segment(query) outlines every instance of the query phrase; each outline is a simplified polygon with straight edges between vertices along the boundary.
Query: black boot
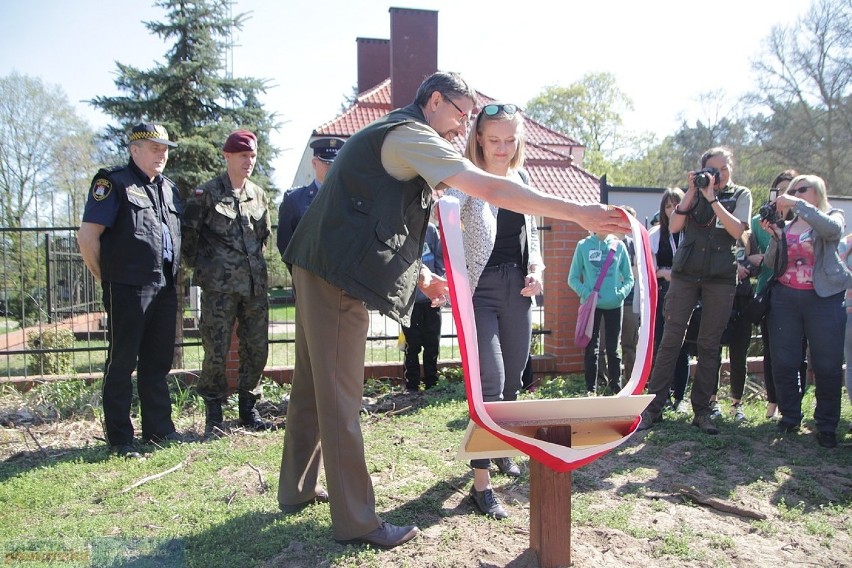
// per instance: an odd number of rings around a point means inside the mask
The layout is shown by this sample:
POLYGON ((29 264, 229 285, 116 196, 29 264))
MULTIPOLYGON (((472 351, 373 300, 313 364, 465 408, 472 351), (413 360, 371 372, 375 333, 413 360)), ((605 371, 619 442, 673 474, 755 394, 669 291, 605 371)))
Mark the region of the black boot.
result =
POLYGON ((205 400, 205 425, 204 436, 207 437, 223 433, 223 423, 222 400, 205 400))
POLYGON ((258 397, 252 393, 240 391, 239 394, 239 400, 238 404, 240 421, 242 425, 250 429, 257 431, 269 430, 273 428, 273 424, 262 419, 255 406, 258 397))

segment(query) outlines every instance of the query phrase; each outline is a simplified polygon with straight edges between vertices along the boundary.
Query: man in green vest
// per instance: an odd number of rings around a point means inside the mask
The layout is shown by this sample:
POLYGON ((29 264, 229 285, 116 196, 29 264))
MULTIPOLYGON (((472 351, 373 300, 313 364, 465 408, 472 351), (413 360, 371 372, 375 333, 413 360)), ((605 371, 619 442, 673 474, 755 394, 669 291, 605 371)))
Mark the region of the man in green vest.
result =
POLYGON ((361 543, 390 549, 417 536, 417 526, 393 526, 376 515, 373 487, 365 460, 363 440, 359 423, 364 379, 364 357, 369 319, 366 304, 408 326, 417 287, 438 305, 446 301, 447 281, 422 267, 420 259, 434 195, 449 186, 515 211, 574 221, 592 231, 625 232, 630 228, 618 212, 597 204, 585 205, 544 194, 508 178, 490 175, 475 167, 449 143, 453 138, 464 135, 478 96, 457 73, 436 72, 421 84, 412 105, 396 110, 355 133, 341 149, 328 174, 323 187, 298 226, 282 258, 291 266, 296 295, 296 357, 278 491, 279 508, 289 514, 317 502, 330 502, 334 540, 343 543, 361 543), (328 491, 319 486, 319 473, 324 461, 328 491))

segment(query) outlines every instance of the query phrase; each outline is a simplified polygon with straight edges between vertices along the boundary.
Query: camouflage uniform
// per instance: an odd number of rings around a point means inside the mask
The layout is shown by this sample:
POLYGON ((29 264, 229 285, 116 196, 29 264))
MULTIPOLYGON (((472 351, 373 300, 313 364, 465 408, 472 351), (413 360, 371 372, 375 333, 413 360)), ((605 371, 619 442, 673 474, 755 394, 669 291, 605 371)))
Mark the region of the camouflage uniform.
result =
POLYGON ((268 356, 268 322, 267 267, 263 254, 271 229, 266 192, 248 179, 242 192, 232 189, 228 174, 224 173, 199 187, 186 202, 183 251, 189 265, 195 269, 195 280, 202 289, 200 333, 205 354, 197 391, 206 401, 223 400, 227 397, 226 363, 234 322, 238 322, 237 332, 239 340, 239 369, 238 388, 241 393, 259 394, 258 384, 268 356))

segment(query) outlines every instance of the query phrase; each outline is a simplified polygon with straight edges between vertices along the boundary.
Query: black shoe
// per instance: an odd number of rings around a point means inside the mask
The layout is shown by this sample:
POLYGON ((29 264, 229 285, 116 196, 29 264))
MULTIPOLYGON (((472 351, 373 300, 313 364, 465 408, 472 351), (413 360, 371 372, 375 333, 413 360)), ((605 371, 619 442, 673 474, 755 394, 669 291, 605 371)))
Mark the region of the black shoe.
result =
POLYGON ((822 431, 817 433, 817 441, 819 445, 824 448, 834 448, 838 445, 836 433, 831 431, 822 431))
POLYGON ((777 426, 777 430, 779 434, 785 434, 794 433, 798 432, 800 428, 799 424, 788 422, 782 420, 778 422, 777 426))
POLYGON ((257 431, 264 431, 274 429, 274 425, 270 422, 263 420, 256 408, 256 403, 259 397, 253 393, 241 391, 238 396, 238 402, 240 422, 244 427, 257 431))
POLYGON ((719 431, 712 419, 712 414, 702 414, 693 418, 692 425, 696 426, 703 432, 709 435, 718 435, 719 431))
POLYGON ((127 459, 141 459, 143 458, 142 454, 135 450, 132 444, 122 444, 111 446, 111 451, 118 456, 123 457, 127 459))
POLYGON ((649 429, 653 427, 653 425, 662 422, 663 420, 662 414, 658 414, 654 416, 650 415, 652 414, 646 410, 640 415, 641 421, 638 427, 637 426, 637 431, 644 431, 649 429))
POLYGON ((183 441, 182 436, 175 431, 164 435, 143 436, 143 441, 146 443, 162 444, 177 443, 182 443, 183 441))
POLYGON ((471 487, 469 496, 475 507, 481 514, 497 519, 503 519, 509 516, 497 499, 492 489, 486 489, 482 491, 476 491, 474 487, 471 487))
POLYGON ((329 503, 329 498, 328 493, 324 490, 320 490, 315 497, 307 501, 300 503, 291 505, 279 504, 279 509, 286 514, 294 514, 299 512, 311 505, 319 503, 329 503))
POLYGON ((222 400, 205 400, 205 424, 204 437, 207 438, 224 433, 223 426, 222 400))
POLYGON ((516 478, 521 476, 521 471, 518 465, 509 457, 493 458, 492 461, 501 473, 507 476, 516 478))
POLYGON ((390 549, 405 543, 414 538, 420 532, 417 526, 395 526, 382 520, 381 526, 361 537, 348 540, 340 540, 334 539, 339 543, 344 545, 351 544, 366 544, 385 549, 390 549))

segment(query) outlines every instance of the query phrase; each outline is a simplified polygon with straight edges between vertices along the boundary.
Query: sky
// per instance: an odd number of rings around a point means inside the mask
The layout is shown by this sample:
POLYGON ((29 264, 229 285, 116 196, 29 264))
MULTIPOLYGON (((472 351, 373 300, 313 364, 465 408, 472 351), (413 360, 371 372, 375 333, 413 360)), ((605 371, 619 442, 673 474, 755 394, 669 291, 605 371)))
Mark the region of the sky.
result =
MULTIPOLYGON (((702 91, 723 89, 732 100, 753 87, 751 63, 760 53, 773 25, 789 25, 808 10, 812 0, 715 0, 709 3, 686 0, 648 0, 641 2, 618 0, 527 0, 523 2, 464 0, 233 0, 233 14, 249 13, 243 29, 234 33, 233 76, 266 79, 270 87, 264 101, 266 109, 276 113, 281 126, 270 140, 283 151, 273 163, 275 184, 284 189, 292 185, 297 166, 313 129, 336 116, 356 84, 356 37, 390 38, 390 7, 438 10, 438 69, 460 72, 473 88, 490 97, 524 105, 549 85, 566 86, 579 80, 587 73, 612 72, 620 89, 633 101, 634 110, 625 116, 625 128, 634 132, 653 132, 662 137, 675 131, 683 119, 691 122, 708 114, 698 101, 702 91)), ((0 0, 0 77, 16 71, 61 87, 81 116, 97 129, 109 124, 109 118, 84 102, 98 95, 113 96, 121 94, 115 86, 116 61, 147 69, 163 61, 171 42, 164 42, 149 33, 142 21, 163 21, 164 11, 146 0, 0 0)))

